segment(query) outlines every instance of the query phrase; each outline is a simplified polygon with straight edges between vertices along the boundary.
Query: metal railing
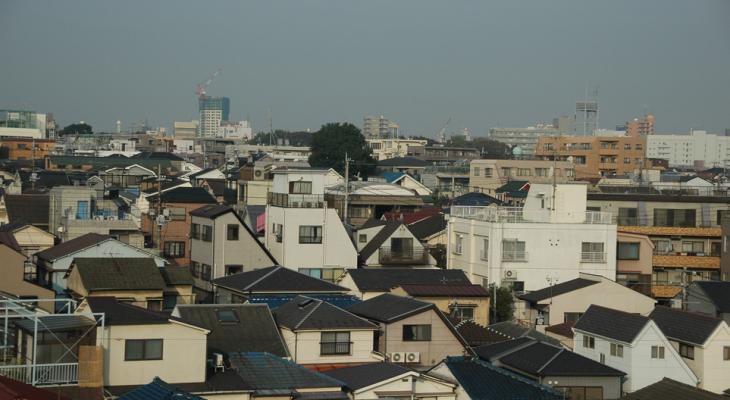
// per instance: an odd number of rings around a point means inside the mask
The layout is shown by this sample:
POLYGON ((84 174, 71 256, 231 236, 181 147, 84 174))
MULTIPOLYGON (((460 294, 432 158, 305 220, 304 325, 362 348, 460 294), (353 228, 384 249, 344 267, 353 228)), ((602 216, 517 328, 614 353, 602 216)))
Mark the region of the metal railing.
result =
POLYGON ((586 263, 605 263, 607 259, 607 256, 605 252, 581 252, 581 262, 586 263))
POLYGON ((416 248, 399 250, 395 251, 390 247, 383 246, 379 250, 379 264, 411 264, 422 265, 428 263, 428 251, 422 248, 416 248))
POLYGON ((566 212, 555 211, 546 209, 532 210, 524 211, 524 209, 519 207, 494 207, 472 206, 453 206, 451 209, 451 217, 457 217, 471 219, 475 219, 490 222, 521 223, 569 223, 592 224, 612 224, 612 214, 607 212, 586 211, 566 212))
POLYGON ((321 355, 349 355, 351 351, 351 342, 321 342, 320 345, 321 346, 320 351, 321 355))
POLYGON ((324 208, 325 204, 324 195, 298 194, 274 193, 269 192, 268 195, 268 204, 272 206, 288 208, 324 208))
POLYGON ((78 363, 59 363, 57 364, 46 364, 4 365, 0 365, 0 375, 28 384, 33 384, 37 386, 49 385, 72 384, 77 383, 78 379, 78 363), (33 376, 35 368, 35 377, 33 376))
POLYGON ((509 262, 526 262, 528 259, 528 252, 524 251, 510 251, 502 250, 502 261, 509 262))

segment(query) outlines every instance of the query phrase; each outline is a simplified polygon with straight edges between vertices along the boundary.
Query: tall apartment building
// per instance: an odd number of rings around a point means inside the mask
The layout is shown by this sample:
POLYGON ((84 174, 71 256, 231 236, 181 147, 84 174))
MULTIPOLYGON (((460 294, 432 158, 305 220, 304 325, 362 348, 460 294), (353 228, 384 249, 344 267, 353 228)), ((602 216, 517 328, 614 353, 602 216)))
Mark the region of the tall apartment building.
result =
POLYGON ((687 135, 660 135, 656 134, 647 136, 647 157, 651 158, 666 159, 670 167, 690 167, 701 169, 716 167, 730 167, 730 137, 711 134, 703 130, 693 130, 687 135))
POLYGON ((630 173, 644 165, 646 150, 646 138, 637 136, 632 137, 626 136, 559 136, 555 137, 541 137, 538 141, 538 145, 535 151, 536 159, 551 160, 555 157, 559 160, 571 160, 574 165, 576 178, 587 178, 617 175, 630 173))
POLYGON ((654 122, 655 120, 653 114, 646 114, 643 119, 635 118, 631 121, 627 121, 623 129, 626 131, 627 136, 636 137, 642 137, 654 134, 654 122))
POLYGON ((574 174, 573 166, 570 162, 564 161, 524 160, 493 160, 482 159, 470 161, 469 186, 471 190, 493 195, 498 188, 512 180, 527 181, 531 183, 564 183, 573 180, 574 174))
POLYGON ((578 278, 581 273, 599 275, 615 281, 616 263, 615 259, 617 236, 616 226, 611 220, 611 214, 586 210, 587 186, 577 184, 532 184, 523 207, 482 207, 452 206, 448 224, 448 240, 447 269, 463 269, 473 283, 485 285, 511 286, 517 291, 533 291, 558 283, 578 278))
POLYGON ((228 121, 230 112, 230 99, 227 97, 221 97, 203 96, 199 101, 199 110, 200 116, 199 135, 205 137, 212 137, 217 135, 222 121, 228 121))
POLYGON ((390 120, 381 115, 380 117, 366 116, 364 117, 363 128, 363 135, 367 138, 398 138, 398 133, 399 125, 393 121, 390 120))
POLYGON ((384 138, 378 138, 366 139, 368 146, 372 149, 375 160, 383 160, 398 157, 402 157, 411 156, 418 149, 422 149, 428 143, 427 140, 415 139, 405 139, 382 137, 384 138))
POLYGON ((51 138, 55 137, 55 123, 52 114, 38 113, 33 111, 15 110, 0 110, 0 137, 16 137, 39 138, 51 138))

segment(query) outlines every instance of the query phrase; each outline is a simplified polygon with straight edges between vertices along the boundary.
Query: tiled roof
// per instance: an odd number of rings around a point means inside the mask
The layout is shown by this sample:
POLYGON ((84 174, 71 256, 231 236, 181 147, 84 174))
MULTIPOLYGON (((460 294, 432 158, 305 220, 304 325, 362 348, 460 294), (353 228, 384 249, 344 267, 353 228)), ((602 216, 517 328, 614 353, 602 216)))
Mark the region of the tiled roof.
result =
POLYGON ((720 257, 708 256, 669 255, 652 255, 652 265, 655 267, 675 267, 679 268, 684 267, 689 267, 711 269, 720 269, 720 257))
POLYGON ((420 220, 410 224, 408 226, 412 233, 420 240, 424 240, 440 232, 445 232, 447 225, 444 214, 440 213, 420 220))
POLYGON ((720 395, 682 383, 673 380, 669 378, 664 378, 662 380, 626 395, 623 399, 628 400, 718 400, 727 400, 726 396, 720 395))
POLYGON ((702 289, 711 303, 713 303, 720 313, 730 313, 730 282, 724 281, 699 281, 691 283, 702 289))
POLYGON ((214 279, 213 283, 218 286, 241 292, 266 293, 344 293, 349 292, 348 289, 320 279, 315 278, 281 266, 273 266, 252 271, 240 273, 214 279))
POLYGON ((20 220, 36 226, 47 226, 49 222, 49 195, 45 194, 17 194, 15 195, 5 194, 5 204, 8 216, 11 222, 20 220))
POLYGON ((138 387, 138 388, 128 392, 117 399, 121 400, 196 400, 204 400, 204 399, 181 390, 165 382, 158 377, 155 377, 151 383, 138 387))
POLYGON ((527 337, 522 337, 520 338, 507 340, 492 344, 478 346, 474 348, 474 352, 483 359, 488 361, 493 358, 507 352, 514 351, 515 349, 524 347, 534 342, 534 339, 527 337))
POLYGON ((659 285, 652 285, 651 289, 652 297, 657 298, 673 298, 683 291, 680 286, 659 285))
POLYGON ((285 327, 293 331, 302 330, 341 329, 377 329, 376 325, 366 320, 340 308, 320 300, 304 296, 297 296, 296 298, 278 308, 274 312, 274 316, 278 325, 285 327))
POLYGON ((625 373, 588 358, 566 350, 561 347, 530 339, 530 344, 516 347, 506 355, 498 356, 500 362, 512 368, 531 375, 540 376, 625 376, 625 373))
POLYGON ((383 268, 376 269, 349 269, 347 272, 353 280, 357 287, 361 291, 372 291, 385 292, 402 285, 407 284, 455 284, 460 285, 467 284, 471 284, 464 271, 457 269, 451 269, 447 270, 441 269, 383 268))
POLYGON ((560 345, 560 341, 554 338, 548 336, 540 332, 533 328, 523 326, 511 321, 503 321, 487 326, 487 329, 499 333, 512 339, 527 337, 553 344, 560 345))
POLYGON ((185 267, 173 266, 164 266, 166 267, 160 268, 160 272, 165 282, 168 286, 187 285, 193 285, 194 282, 191 274, 189 268, 185 267))
POLYGON ((581 278, 577 278, 572 280, 564 282, 522 295, 519 295, 518 298, 534 303, 577 290, 599 283, 601 281, 581 278))
POLYGON ((496 189, 496 193, 506 193, 512 197, 526 197, 529 190, 529 181, 513 180, 508 182, 502 186, 496 189))
POLYGON ((214 204, 206 205, 197 209, 190 211, 190 216, 196 216, 205 218, 214 219, 229 212, 235 212, 232 207, 226 205, 214 204))
POLYGON ((657 306, 649 316, 657 325, 667 338, 687 343, 698 345, 703 345, 722 322, 722 319, 709 316, 661 306, 657 306))
POLYGON ((52 390, 48 390, 36 387, 0 375, 0 399, 7 400, 21 400, 25 399, 42 400, 70 400, 68 397, 62 396, 52 390))
POLYGON ((349 307, 348 311, 366 318, 382 322, 393 322, 421 312, 435 308, 434 304, 410 298, 398 296, 386 293, 349 307))
POLYGON ((105 313, 104 323, 108 326, 119 325, 145 325, 166 324, 170 321, 170 316, 164 313, 150 310, 122 302, 113 297, 96 297, 92 296, 85 299, 92 313, 105 313))
POLYGON ((451 321, 459 333, 464 339, 468 345, 472 347, 496 343, 508 340, 508 337, 500 333, 487 329, 487 328, 469 320, 458 322, 451 321))
POLYGON ((415 211, 388 211, 383 214, 383 218, 388 221, 400 221, 408 225, 429 217, 434 215, 443 214, 443 209, 439 207, 425 207, 415 211))
POLYGON ((451 205, 454 206, 488 206, 493 204, 498 205, 503 205, 503 202, 498 199, 483 193, 477 192, 471 192, 457 197, 452 200, 451 205))
POLYGON ((356 390, 399 376, 412 371, 412 370, 401 365, 390 363, 380 362, 351 367, 340 368, 327 371, 323 373, 346 384, 349 389, 356 390))
POLYGON ((18 252, 21 252, 22 250, 20 246, 15 238, 14 234, 11 232, 0 232, 0 243, 5 245, 10 248, 18 252))
POLYGON ((225 354, 232 352, 265 352, 282 357, 288 356, 286 348, 283 343, 273 317, 267 306, 263 304, 238 304, 234 305, 218 304, 212 305, 197 304, 193 305, 178 305, 173 313, 184 321, 211 331, 207 337, 207 344, 210 351, 225 354), (218 314, 220 311, 233 313, 236 321, 221 321, 218 314))
MULTIPOLYGON (((267 304, 271 310, 277 309, 278 307, 291 301, 298 295, 296 294, 254 294, 246 296, 247 302, 253 304, 267 304)), ((307 297, 318 299, 344 309, 345 309, 362 301, 355 296, 350 294, 332 293, 325 293, 321 294, 313 293, 307 293, 307 297)))
POLYGON ((696 237, 714 237, 719 238, 721 235, 721 228, 687 227, 682 227, 632 226, 619 226, 617 231, 622 232, 641 234, 651 236, 673 236, 696 237))
POLYGON ((575 323, 573 322, 564 322, 558 324, 552 325, 545 328, 545 331, 558 335, 569 338, 573 338, 574 334, 572 329, 575 323))
POLYGON ((393 233, 401 226, 406 226, 399 222, 392 221, 386 223, 382 229, 374 236, 370 239, 366 245, 361 249, 359 254, 363 261, 366 260, 382 246, 386 240, 390 238, 393 233))
POLYGON ((591 305, 576 323, 574 329, 583 331, 590 334, 594 334, 626 343, 632 343, 641 330, 650 322, 650 318, 637 314, 633 314, 613 309, 595 305, 591 305))
POLYGON ((88 233, 86 234, 59 244, 35 254, 40 259, 48 261, 53 261, 57 259, 96 245, 107 240, 111 239, 111 236, 94 233, 88 233))
MULTIPOLYGON (((205 189, 200 187, 177 187, 175 188, 161 193, 162 201, 164 203, 174 203, 197 204, 216 204, 217 202, 215 198, 205 189)), ((157 196, 156 194, 148 197, 149 201, 156 201, 157 196)))
POLYGON ((422 284, 405 284, 400 287, 409 295, 415 297, 488 297, 489 293, 483 286, 474 284, 466 285, 422 284))
POLYGON ((321 373, 311 371, 295 363, 268 353, 255 353, 229 353, 229 360, 232 367, 247 385, 258 391, 265 390, 285 390, 323 388, 333 388, 345 386, 342 382, 321 373))
POLYGON ((466 392, 470 399, 484 400, 491 399, 511 399, 556 400, 564 398, 563 394, 548 386, 540 384, 527 378, 479 360, 469 360, 462 357, 448 357, 444 362, 454 377, 466 392))
POLYGON ((166 284, 153 258, 74 258, 73 267, 77 270, 85 289, 89 291, 118 290, 163 290, 166 284))
POLYGON ((371 218, 364 222, 358 229, 368 229, 374 227, 381 226, 385 226, 388 222, 384 220, 382 220, 371 218))

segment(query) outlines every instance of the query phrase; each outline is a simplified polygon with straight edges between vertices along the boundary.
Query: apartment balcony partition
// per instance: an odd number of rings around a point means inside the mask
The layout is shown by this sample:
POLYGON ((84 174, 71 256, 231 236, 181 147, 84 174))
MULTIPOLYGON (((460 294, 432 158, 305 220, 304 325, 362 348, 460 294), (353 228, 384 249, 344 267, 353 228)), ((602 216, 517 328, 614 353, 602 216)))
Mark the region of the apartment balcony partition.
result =
POLYGON ((302 194, 270 193, 268 195, 268 204, 272 206, 286 208, 325 208, 325 202, 324 195, 302 194))
POLYGON ((581 252, 581 263, 607 263, 607 256, 605 252, 581 252))

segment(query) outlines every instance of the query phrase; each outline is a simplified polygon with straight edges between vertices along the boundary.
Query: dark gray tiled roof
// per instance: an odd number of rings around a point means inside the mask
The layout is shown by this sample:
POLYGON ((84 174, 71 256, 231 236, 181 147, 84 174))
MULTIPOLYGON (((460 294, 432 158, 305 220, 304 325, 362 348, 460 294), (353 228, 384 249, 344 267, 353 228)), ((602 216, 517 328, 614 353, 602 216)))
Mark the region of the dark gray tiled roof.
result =
POLYGON ((591 305, 576 323, 573 329, 584 331, 590 334, 594 334, 627 343, 631 343, 651 319, 637 314, 633 314, 596 305, 591 305))
POLYGON ((376 235, 371 238, 368 242, 360 251, 360 256, 363 261, 366 260, 381 247, 386 240, 391 237, 391 235, 403 224, 400 222, 387 222, 380 230, 376 235))
POLYGON ((75 258, 72 267, 76 269, 86 290, 91 291, 116 290, 163 290, 166 285, 159 268, 153 258, 75 258))
POLYGON ((357 390, 407 373, 413 370, 401 365, 390 363, 379 362, 352 367, 334 369, 324 372, 324 374, 345 383, 348 388, 352 390, 357 390))
POLYGON ((105 313, 105 325, 111 326, 116 325, 143 325, 166 324, 170 321, 170 316, 162 312, 153 311, 119 301, 113 297, 92 297, 86 299, 87 304, 93 313, 105 313))
POLYGON ((229 358, 231 366, 246 384, 257 391, 268 390, 286 390, 343 387, 343 383, 324 374, 312 371, 295 363, 268 353, 230 353, 229 358))
POLYGON ((649 316, 657 325, 667 338, 674 339, 683 342, 699 345, 703 345, 722 322, 722 319, 712 317, 704 315, 661 306, 657 306, 649 316))
POLYGON ((187 285, 193 285, 193 279, 191 274, 189 268, 185 267, 169 266, 164 266, 166 267, 160 268, 160 272, 165 282, 168 286, 187 285))
POLYGON ((443 231, 447 228, 447 223, 443 214, 438 214, 423 219, 408 225, 411 232, 420 240, 424 240, 433 235, 443 231))
POLYGON ((376 269, 349 269, 347 272, 353 280, 360 291, 375 291, 386 292, 396 287, 406 284, 471 284, 464 271, 457 269, 443 270, 445 269, 423 269, 401 268, 380 268, 376 269))
POLYGON ((225 354, 232 352, 265 352, 284 357, 288 356, 286 348, 283 343, 273 317, 268 307, 264 304, 241 304, 231 305, 221 304, 209 305, 197 304, 195 305, 178 305, 174 314, 179 316, 182 320, 210 331, 207 338, 207 344, 210 351, 225 354), (228 322, 221 321, 218 316, 218 311, 230 311, 234 313, 238 321, 228 322))
MULTIPOLYGON (((200 204, 216 204, 217 202, 215 198, 205 189, 200 187, 176 187, 176 188, 163 192, 161 195, 163 203, 177 203, 200 204)), ((156 201, 157 196, 156 194, 148 197, 149 201, 156 201)))
POLYGON ((525 337, 531 338, 556 345, 560 345, 560 341, 554 338, 548 336, 532 328, 523 326, 511 321, 505 321, 493 324, 486 327, 491 331, 499 333, 513 339, 525 337))
POLYGON ((730 313, 730 282, 726 281, 699 281, 691 283, 702 289, 708 297, 709 301, 713 303, 720 313, 730 313))
POLYGON ((368 319, 383 322, 393 322, 430 309, 435 309, 434 304, 418 300, 411 298, 398 296, 386 293, 354 305, 348 308, 348 311, 368 319))
POLYGON ((492 344, 479 346, 474 348, 474 352, 481 358, 488 361, 493 357, 497 356, 506 352, 512 351, 517 348, 523 347, 533 342, 534 339, 527 337, 522 337, 520 338, 512 339, 492 344))
POLYGON ((46 194, 17 194, 15 195, 5 194, 5 204, 8 216, 11 221, 23 221, 36 226, 47 227, 49 222, 49 196, 46 194))
POLYGON ((59 244, 35 254, 40 259, 51 261, 74 253, 79 251, 96 245, 107 240, 111 239, 111 236, 94 233, 88 233, 86 234, 59 244))
POLYGON ((214 219, 221 215, 225 214, 229 212, 233 211, 233 208, 227 205, 213 204, 201 207, 190 212, 190 216, 196 216, 205 218, 214 219))
POLYGON ((349 292, 349 289, 298 272, 281 266, 273 266, 252 271, 235 274, 219 278, 213 280, 213 284, 240 292, 267 293, 344 293, 349 292))
POLYGON ((704 390, 682 383, 673 380, 669 378, 665 378, 660 381, 645 387, 627 395, 622 399, 629 400, 719 400, 727 400, 727 397, 704 390))
POLYGON ((173 399, 178 400, 204 400, 204 399, 181 390, 178 388, 163 381, 159 377, 155 377, 151 383, 139 387, 126 393, 117 399, 122 400, 169 400, 173 399))
POLYGON ((274 316, 278 325, 285 327, 293 331, 300 330, 341 329, 377 329, 376 325, 368 321, 349 312, 324 301, 304 296, 297 296, 295 299, 277 308, 274 312, 274 316))
POLYGON ((469 320, 457 322, 452 320, 452 322, 459 333, 471 347, 493 344, 509 340, 510 338, 500 333, 487 329, 487 328, 469 320))
POLYGON ((599 283, 600 281, 581 278, 577 278, 572 280, 564 282, 538 290, 518 296, 519 299, 525 300, 531 302, 537 302, 561 295, 599 283))

